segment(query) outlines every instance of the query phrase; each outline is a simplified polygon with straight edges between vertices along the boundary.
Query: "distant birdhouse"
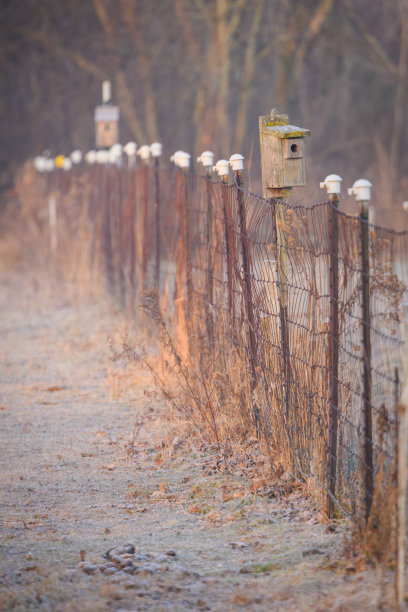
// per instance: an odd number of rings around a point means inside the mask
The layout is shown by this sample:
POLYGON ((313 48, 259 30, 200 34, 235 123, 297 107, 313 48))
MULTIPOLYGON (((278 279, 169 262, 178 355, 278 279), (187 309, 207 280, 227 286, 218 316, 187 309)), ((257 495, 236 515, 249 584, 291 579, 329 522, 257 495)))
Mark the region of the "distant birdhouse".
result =
POLYGON ((304 137, 311 134, 310 130, 297 127, 288 124, 288 116, 280 114, 274 108, 268 116, 260 116, 259 121, 263 190, 264 197, 273 197, 278 195, 276 191, 298 186, 306 185, 305 150, 305 144, 304 137))
POLYGON ((118 143, 119 137, 119 108, 111 104, 111 85, 109 81, 104 81, 102 90, 103 92, 103 101, 102 105, 96 107, 94 116, 95 122, 96 144, 96 149, 109 148, 118 143))

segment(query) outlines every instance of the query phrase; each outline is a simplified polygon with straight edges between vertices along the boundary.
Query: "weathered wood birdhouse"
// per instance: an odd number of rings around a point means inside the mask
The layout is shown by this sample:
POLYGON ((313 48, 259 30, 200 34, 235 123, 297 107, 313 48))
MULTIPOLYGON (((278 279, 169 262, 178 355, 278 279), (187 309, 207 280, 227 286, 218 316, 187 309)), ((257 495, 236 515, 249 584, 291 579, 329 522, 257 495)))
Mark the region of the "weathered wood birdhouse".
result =
POLYGON ((289 125, 287 115, 279 114, 274 108, 268 116, 260 116, 259 121, 262 173, 263 193, 265 198, 284 196, 287 188, 306 185, 305 150, 305 136, 310 135, 310 130, 289 125))
POLYGON ((96 107, 94 117, 95 121, 96 149, 109 148, 115 144, 117 144, 119 139, 119 109, 117 106, 113 106, 111 100, 111 85, 109 81, 104 81, 102 90, 103 94, 103 101, 102 105, 96 107))

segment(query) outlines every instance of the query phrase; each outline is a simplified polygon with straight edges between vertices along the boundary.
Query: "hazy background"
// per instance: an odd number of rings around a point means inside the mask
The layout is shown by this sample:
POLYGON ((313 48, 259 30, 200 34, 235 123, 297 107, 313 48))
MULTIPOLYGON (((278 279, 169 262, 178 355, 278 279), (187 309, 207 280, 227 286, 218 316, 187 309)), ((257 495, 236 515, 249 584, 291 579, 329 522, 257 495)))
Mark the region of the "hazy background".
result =
POLYGON ((9 188, 14 170, 26 159, 50 148, 52 154, 69 153, 77 147, 85 151, 94 147, 93 109, 101 98, 101 81, 112 80, 114 101, 121 109, 121 142, 134 138, 139 145, 162 140, 166 159, 177 149, 184 149, 195 155, 208 147, 220 158, 239 151, 245 155, 252 186, 258 187, 259 171, 258 117, 274 107, 289 114, 290 123, 313 130, 308 142, 309 192, 318 191, 318 182, 331 172, 339 172, 347 182, 363 176, 375 182, 377 198, 383 207, 398 206, 408 198, 407 116, 408 0, 65 0, 1 0, 0 33, 0 116, 1 120, 0 189, 9 188))

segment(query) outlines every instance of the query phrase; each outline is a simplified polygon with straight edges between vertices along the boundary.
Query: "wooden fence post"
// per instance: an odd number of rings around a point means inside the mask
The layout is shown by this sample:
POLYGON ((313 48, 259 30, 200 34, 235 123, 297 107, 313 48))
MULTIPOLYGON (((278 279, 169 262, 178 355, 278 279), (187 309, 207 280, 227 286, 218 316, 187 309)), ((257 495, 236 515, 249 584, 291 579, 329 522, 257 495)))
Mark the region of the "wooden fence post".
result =
POLYGON ((404 319, 404 352, 403 375, 401 397, 398 407, 398 438, 397 442, 398 446, 397 483, 397 527, 396 548, 397 552, 396 575, 396 589, 397 611, 403 610, 405 598, 406 544, 406 522, 407 518, 406 514, 407 492, 407 458, 408 418, 408 356, 407 352, 408 332, 408 304, 405 304, 404 319))
POLYGON ((339 392, 338 388, 339 364, 339 332, 338 303, 339 299, 338 262, 339 241, 338 220, 338 207, 342 178, 335 174, 328 175, 324 182, 320 183, 320 187, 327 189, 330 201, 329 214, 329 229, 330 251, 329 274, 330 304, 329 349, 329 417, 328 422, 329 426, 328 439, 328 483, 326 499, 326 516, 332 519, 334 512, 336 489, 337 467, 338 421, 338 400, 339 392))

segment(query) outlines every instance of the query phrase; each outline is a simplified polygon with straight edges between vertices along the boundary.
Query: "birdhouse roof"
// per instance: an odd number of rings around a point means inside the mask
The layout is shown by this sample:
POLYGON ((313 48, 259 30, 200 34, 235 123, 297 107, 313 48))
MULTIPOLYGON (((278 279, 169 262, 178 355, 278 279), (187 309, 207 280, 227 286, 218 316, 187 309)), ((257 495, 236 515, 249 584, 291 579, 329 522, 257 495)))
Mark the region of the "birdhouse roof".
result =
POLYGON ((311 131, 310 130, 291 125, 277 125, 273 126, 262 126, 262 133, 269 134, 278 138, 284 139, 291 138, 299 138, 311 135, 311 131))
POLYGON ((97 106, 95 110, 94 116, 95 122, 100 122, 119 121, 119 108, 116 106, 97 106))

